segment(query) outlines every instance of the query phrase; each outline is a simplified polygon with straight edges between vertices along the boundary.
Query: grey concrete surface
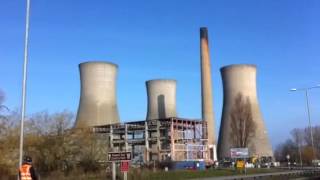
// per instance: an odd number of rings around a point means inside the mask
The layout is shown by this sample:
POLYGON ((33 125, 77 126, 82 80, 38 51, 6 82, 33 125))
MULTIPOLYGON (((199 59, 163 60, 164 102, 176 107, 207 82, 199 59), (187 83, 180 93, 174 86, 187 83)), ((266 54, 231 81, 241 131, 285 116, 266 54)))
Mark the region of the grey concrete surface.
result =
POLYGON ((256 124, 256 128, 255 135, 249 145, 249 152, 251 155, 264 156, 273 156, 271 145, 269 141, 268 135, 260 109, 257 95, 256 78, 256 74, 257 70, 255 65, 239 64, 241 65, 231 65, 221 68, 221 72, 223 84, 223 110, 220 129, 219 133, 218 148, 218 156, 220 159, 226 157, 230 157, 230 148, 234 148, 233 147, 230 137, 230 116, 232 108, 235 102, 235 99, 240 92, 244 98, 249 98, 251 105, 252 114, 253 120, 256 124))
POLYGON ((147 115, 146 119, 148 120, 153 119, 159 119, 173 117, 177 117, 176 106, 176 84, 177 84, 175 80, 163 79, 158 79, 154 80, 150 80, 146 82, 147 94, 148 101, 147 110, 147 115))
POLYGON ((87 127, 94 126, 103 125, 120 122, 119 117, 116 98, 116 89, 117 65, 107 62, 95 61, 93 62, 87 62, 79 64, 81 87, 80 99, 76 121, 75 126, 77 128, 87 127))
MULTIPOLYGON (((256 174, 248 175, 244 175, 226 176, 215 177, 201 178, 197 178, 192 180, 237 180, 241 179, 245 180, 250 179, 268 179, 275 176, 287 175, 290 174, 303 173, 303 171, 301 169, 300 171, 296 170, 298 171, 282 172, 266 173, 256 174)), ((285 177, 282 178, 285 179, 285 177)))

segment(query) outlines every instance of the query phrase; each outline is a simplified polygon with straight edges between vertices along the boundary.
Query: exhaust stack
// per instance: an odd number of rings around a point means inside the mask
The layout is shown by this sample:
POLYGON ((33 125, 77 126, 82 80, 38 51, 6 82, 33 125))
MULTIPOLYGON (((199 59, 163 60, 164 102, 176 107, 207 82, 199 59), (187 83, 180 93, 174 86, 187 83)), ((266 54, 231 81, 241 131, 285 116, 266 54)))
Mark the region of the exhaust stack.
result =
POLYGON ((200 40, 201 62, 201 91, 202 119, 205 123, 203 124, 207 124, 207 125, 206 129, 204 126, 203 130, 203 134, 204 138, 208 138, 208 140, 207 144, 209 148, 209 156, 211 160, 216 161, 217 159, 216 145, 215 132, 215 127, 213 109, 212 87, 210 58, 209 47, 208 32, 207 28, 203 27, 201 28, 200 29, 200 40))
POLYGON ((213 104, 212 89, 211 70, 210 57, 208 41, 208 32, 207 28, 203 27, 201 28, 200 29, 200 38, 201 60, 201 86, 202 108, 202 120, 206 122, 207 124, 207 132, 204 132, 204 134, 207 134, 208 141, 208 145, 215 145, 215 136, 214 125, 215 127, 214 119, 213 104))

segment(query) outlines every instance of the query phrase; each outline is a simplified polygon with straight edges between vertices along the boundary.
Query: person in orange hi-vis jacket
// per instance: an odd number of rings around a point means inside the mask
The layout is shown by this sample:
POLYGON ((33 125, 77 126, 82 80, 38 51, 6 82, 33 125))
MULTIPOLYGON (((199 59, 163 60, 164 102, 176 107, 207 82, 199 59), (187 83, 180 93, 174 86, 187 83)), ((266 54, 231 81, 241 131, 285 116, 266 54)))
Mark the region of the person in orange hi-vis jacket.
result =
POLYGON ((23 163, 19 170, 19 179, 22 180, 38 180, 37 176, 36 175, 35 170, 32 165, 32 158, 28 156, 25 156, 23 160, 23 163))

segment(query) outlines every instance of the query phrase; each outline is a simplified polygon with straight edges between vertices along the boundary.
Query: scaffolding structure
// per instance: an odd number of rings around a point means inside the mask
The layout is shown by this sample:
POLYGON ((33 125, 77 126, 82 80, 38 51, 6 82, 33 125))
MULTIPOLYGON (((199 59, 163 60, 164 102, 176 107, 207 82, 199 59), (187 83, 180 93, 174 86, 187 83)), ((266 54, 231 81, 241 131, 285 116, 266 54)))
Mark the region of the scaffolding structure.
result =
POLYGON ((205 161, 210 159, 209 149, 207 143, 207 131, 206 122, 199 120, 192 120, 173 117, 171 118, 161 119, 120 123, 94 127, 94 132, 107 134, 109 138, 109 149, 113 152, 119 152, 128 151, 132 152, 133 159, 133 163, 137 162, 140 163, 147 163, 156 161, 158 162, 170 160, 173 161, 205 161))

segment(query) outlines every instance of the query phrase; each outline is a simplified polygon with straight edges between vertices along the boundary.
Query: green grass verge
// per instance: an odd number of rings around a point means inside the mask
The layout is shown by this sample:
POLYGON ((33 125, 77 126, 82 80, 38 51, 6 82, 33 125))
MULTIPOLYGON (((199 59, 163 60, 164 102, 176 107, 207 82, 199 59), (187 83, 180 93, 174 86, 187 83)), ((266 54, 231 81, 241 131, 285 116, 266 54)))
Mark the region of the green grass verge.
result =
MULTIPOLYGON (((170 171, 168 172, 160 171, 154 172, 150 170, 146 169, 137 169, 131 168, 128 174, 128 180, 180 180, 198 178, 213 177, 224 176, 241 175, 232 169, 215 169, 199 171, 191 170, 170 171)), ((111 179, 111 174, 106 175, 106 173, 102 171, 101 172, 91 173, 86 174, 80 171, 71 173, 67 176, 63 175, 63 173, 59 172, 52 172, 51 175, 41 177, 42 180, 57 180, 55 179, 64 180, 94 180, 107 179, 111 179)), ((266 173, 283 171, 285 170, 273 169, 247 169, 247 174, 253 174, 266 173)), ((123 179, 122 174, 118 170, 117 175, 117 179, 123 179)))
MULTIPOLYGON (((163 172, 164 171, 159 172, 155 172, 144 170, 143 171, 139 170, 132 170, 129 174, 128 179, 131 180, 177 180, 188 179, 199 178, 210 177, 225 176, 240 175, 240 173, 238 173, 234 170, 230 169, 213 169, 211 170, 198 171, 188 170, 175 171, 163 172)), ((278 172, 282 170, 274 169, 247 169, 247 174, 254 174, 263 173, 278 172)))

